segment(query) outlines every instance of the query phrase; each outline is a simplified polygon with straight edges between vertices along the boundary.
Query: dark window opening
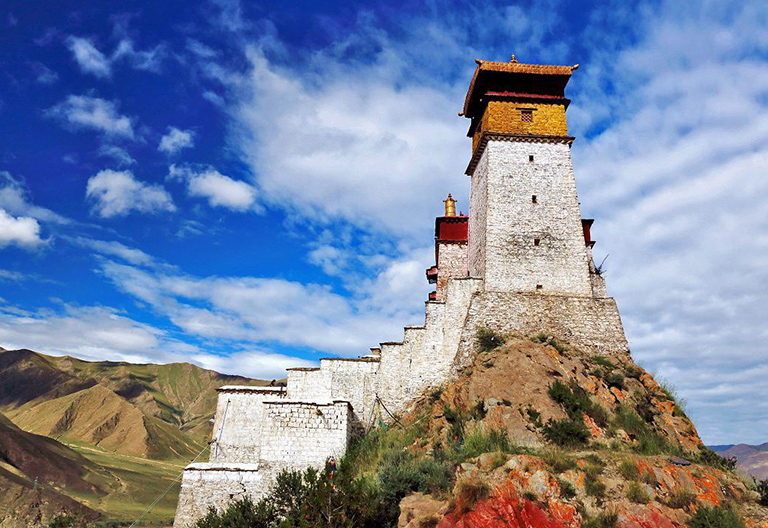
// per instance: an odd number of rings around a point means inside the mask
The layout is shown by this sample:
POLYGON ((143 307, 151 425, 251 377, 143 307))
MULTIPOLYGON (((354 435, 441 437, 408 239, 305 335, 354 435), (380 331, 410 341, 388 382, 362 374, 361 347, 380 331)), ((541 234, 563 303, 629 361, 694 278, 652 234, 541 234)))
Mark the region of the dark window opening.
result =
POLYGON ((533 114, 532 110, 521 110, 521 121, 530 123, 533 122, 533 114))
POLYGON ((539 290, 543 289, 543 286, 541 284, 537 284, 536 287, 537 290, 539 290))
POLYGON ((540 244, 540 239, 536 238, 535 240, 534 238, 534 246, 539 246, 540 244))
POLYGON ((534 155, 529 155, 529 162, 533 162, 534 160, 534 155))
POLYGON ((532 195, 532 203, 537 203, 537 195, 532 195))

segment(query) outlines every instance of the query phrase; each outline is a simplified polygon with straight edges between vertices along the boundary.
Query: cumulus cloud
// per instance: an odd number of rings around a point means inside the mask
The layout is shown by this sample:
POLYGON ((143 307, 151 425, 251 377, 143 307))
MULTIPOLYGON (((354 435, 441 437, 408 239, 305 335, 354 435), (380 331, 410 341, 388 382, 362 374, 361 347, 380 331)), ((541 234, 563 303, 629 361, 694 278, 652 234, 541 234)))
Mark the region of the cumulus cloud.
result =
POLYGON ((207 199, 210 205, 216 207, 223 207, 235 211, 242 212, 256 208, 257 190, 251 185, 245 182, 233 179, 220 173, 212 168, 207 168, 198 170, 188 167, 183 167, 172 165, 169 170, 169 179, 180 179, 186 182, 187 191, 190 196, 203 198, 207 199))
POLYGON ((169 155, 175 154, 183 149, 192 147, 194 143, 194 132, 190 130, 181 130, 175 127, 169 127, 168 132, 161 139, 158 148, 158 150, 169 155))
POLYGON ((46 111, 47 116, 57 119, 66 126, 78 129, 94 130, 103 133, 109 137, 125 139, 134 139, 133 119, 119 113, 117 103, 96 97, 87 96, 69 95, 66 99, 46 111))
POLYGON ((12 216, 2 209, 0 209, 0 249, 10 245, 15 245, 26 248, 32 248, 40 246, 44 242, 40 237, 40 226, 36 219, 29 217, 16 217, 12 216))
POLYGON ((111 76, 111 62, 102 52, 98 50, 90 40, 85 38, 71 36, 67 39, 66 43, 79 67, 83 72, 92 74, 100 78, 105 78, 111 76))
POLYGON ((157 213, 167 211, 175 211, 175 206, 170 195, 162 186, 143 183, 135 179, 131 171, 102 170, 88 180, 86 191, 86 198, 93 203, 92 212, 103 218, 108 218, 118 216, 124 216, 133 212, 144 213, 157 213))

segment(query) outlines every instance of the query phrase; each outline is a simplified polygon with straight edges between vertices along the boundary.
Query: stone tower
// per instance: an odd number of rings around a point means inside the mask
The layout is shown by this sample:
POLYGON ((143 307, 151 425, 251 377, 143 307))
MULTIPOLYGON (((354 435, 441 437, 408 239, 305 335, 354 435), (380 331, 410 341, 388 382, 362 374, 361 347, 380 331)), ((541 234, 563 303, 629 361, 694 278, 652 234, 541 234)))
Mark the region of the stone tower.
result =
POLYGON ((573 137, 568 136, 565 112, 570 101, 565 98, 564 91, 574 67, 521 64, 513 59, 510 63, 479 61, 467 94, 462 114, 471 120, 468 136, 472 137, 472 157, 466 172, 471 178, 468 266, 470 275, 484 278, 486 291, 513 292, 533 292, 548 295, 575 296, 604 296, 604 291, 594 291, 593 283, 598 282, 592 262, 590 241, 584 238, 587 227, 582 222, 570 152, 573 137))
POLYGON ((448 194, 444 215, 435 219, 435 265, 427 269, 427 280, 437 286, 426 301, 424 323, 405 327, 401 341, 383 342, 358 358, 322 358, 317 367, 288 369, 286 389, 230 386, 220 388, 209 462, 191 464, 185 468, 174 527, 188 528, 211 507, 224 508, 229 502, 249 495, 254 501, 266 494, 281 471, 323 466, 329 456, 342 457, 352 436, 408 410, 423 395, 453 380, 472 362, 477 350, 477 330, 488 328, 503 334, 527 336, 550 335, 588 353, 620 357, 629 353, 616 303, 606 295, 604 281, 593 265, 589 219, 581 219, 570 153, 572 139, 567 132, 564 89, 575 67, 520 64, 514 61, 507 63, 479 61, 461 114, 471 119, 472 157, 466 172, 471 178, 469 217, 456 213, 455 200, 448 194))

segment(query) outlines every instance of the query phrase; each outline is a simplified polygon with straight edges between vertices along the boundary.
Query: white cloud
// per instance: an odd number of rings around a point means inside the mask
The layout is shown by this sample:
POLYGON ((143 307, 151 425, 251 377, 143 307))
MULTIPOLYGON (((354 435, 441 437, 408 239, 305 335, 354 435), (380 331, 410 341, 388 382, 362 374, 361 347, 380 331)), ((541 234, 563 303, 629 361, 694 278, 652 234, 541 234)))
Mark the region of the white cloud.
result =
POLYGON ((175 127, 169 127, 168 133, 161 138, 158 148, 158 150, 167 154, 172 155, 183 149, 192 147, 194 143, 194 132, 190 130, 181 130, 175 127))
POLYGON ((242 212, 256 208, 256 202, 257 190, 251 185, 245 182, 233 179, 220 173, 212 168, 197 170, 187 167, 179 167, 173 164, 169 169, 169 178, 185 180, 189 196, 199 197, 207 199, 210 205, 216 207, 223 207, 235 211, 242 212))
POLYGON ((48 209, 38 206, 32 204, 29 197, 29 193, 22 180, 16 179, 9 173, 5 171, 0 171, 0 207, 12 215, 19 216, 28 216, 44 222, 50 222, 58 224, 70 224, 70 220, 48 209))
POLYGON ((111 74, 111 61, 102 52, 98 50, 90 40, 85 38, 70 36, 66 42, 68 47, 72 53, 75 60, 83 72, 92 74, 100 78, 108 78, 111 74))
POLYGON ((133 212, 146 213, 156 213, 166 211, 176 211, 170 195, 162 186, 146 184, 135 179, 131 171, 124 171, 102 170, 87 181, 86 198, 93 203, 92 212, 104 218, 119 216, 124 216, 133 212))
POLYGON ((15 245, 26 248, 34 248, 39 246, 45 242, 40 237, 40 225, 36 219, 29 217, 16 217, 12 216, 2 209, 0 209, 0 249, 10 245, 15 245))
POLYGON ((122 60, 127 62, 135 69, 157 73, 161 72, 162 62, 166 55, 166 49, 164 45, 159 45, 150 50, 137 50, 132 40, 128 38, 120 40, 112 55, 108 56, 98 49, 90 39, 79 37, 71 36, 67 38, 66 43, 82 72, 91 74, 102 79, 111 77, 114 64, 122 60))
POLYGON ((126 149, 113 145, 101 145, 98 151, 98 154, 103 157, 111 158, 119 167, 123 167, 132 165, 136 163, 136 160, 130 155, 126 149))
POLYGON ((92 361, 124 361, 136 363, 157 363, 190 362, 202 367, 225 373, 268 379, 281 378, 286 375, 285 368, 289 366, 309 366, 313 363, 302 359, 260 350, 235 348, 228 356, 221 356, 208 351, 210 347, 201 348, 181 341, 165 330, 134 320, 124 313, 105 306, 80 306, 64 305, 53 309, 41 309, 29 312, 0 305, 0 346, 8 350, 25 348, 52 355, 70 355, 92 361))
POLYGON ((77 245, 91 249, 103 255, 118 257, 127 262, 134 265, 151 265, 156 261, 148 254, 138 249, 129 247, 117 241, 108 241, 98 240, 82 237, 75 237, 68 240, 70 240, 77 245))
POLYGON ((127 139, 134 139, 133 119, 118 113, 117 103, 96 97, 69 95, 65 100, 46 111, 46 115, 61 121, 64 125, 79 129, 89 129, 104 133, 108 137, 127 139))

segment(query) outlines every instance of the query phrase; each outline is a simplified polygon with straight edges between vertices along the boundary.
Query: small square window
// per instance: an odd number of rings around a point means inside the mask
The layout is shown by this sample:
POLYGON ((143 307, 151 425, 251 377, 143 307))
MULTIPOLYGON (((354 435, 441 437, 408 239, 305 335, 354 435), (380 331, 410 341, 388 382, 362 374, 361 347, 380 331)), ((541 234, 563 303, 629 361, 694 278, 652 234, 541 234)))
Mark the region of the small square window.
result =
POLYGON ((529 155, 529 162, 533 162, 534 160, 534 155, 529 155))
POLYGON ((521 121, 523 122, 532 123, 533 121, 533 114, 532 110, 521 110, 521 121))
POLYGON ((537 290, 539 290, 543 289, 543 286, 541 284, 537 284, 536 287, 537 290))
POLYGON ((539 238, 535 238, 534 241, 534 246, 539 246, 540 244, 540 240, 539 238))
POLYGON ((532 195, 532 203, 536 204, 537 202, 537 195, 532 195))

